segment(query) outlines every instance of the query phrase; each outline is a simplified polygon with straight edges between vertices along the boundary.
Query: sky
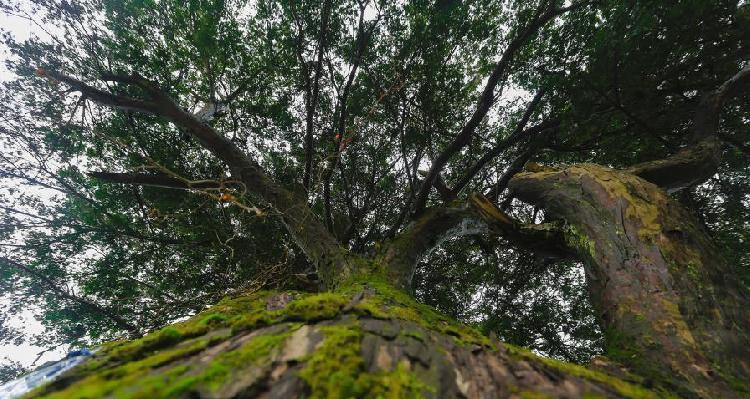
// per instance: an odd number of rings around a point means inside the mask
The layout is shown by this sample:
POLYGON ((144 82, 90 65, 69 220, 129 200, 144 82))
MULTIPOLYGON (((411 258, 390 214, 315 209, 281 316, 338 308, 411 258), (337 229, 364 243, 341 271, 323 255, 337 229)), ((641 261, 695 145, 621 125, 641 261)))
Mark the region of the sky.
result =
MULTIPOLYGON (((30 21, 16 16, 10 16, 0 12, 0 29, 7 31, 14 35, 17 40, 23 40, 28 38, 32 35, 44 36, 44 33, 30 21)), ((44 349, 48 349, 27 344, 18 346, 12 345, 0 345, 0 362, 3 362, 5 357, 19 362, 26 367, 30 367, 44 349)), ((30 309, 24 313, 23 318, 19 318, 14 326, 21 328, 28 336, 45 331, 41 323, 34 319, 34 311, 30 309)), ((35 363, 36 366, 43 364, 45 361, 54 360, 64 357, 67 348, 58 348, 42 354, 35 363)), ((10 80, 12 76, 5 67, 5 61, 10 55, 5 47, 0 44, 0 81, 5 81, 10 80)))

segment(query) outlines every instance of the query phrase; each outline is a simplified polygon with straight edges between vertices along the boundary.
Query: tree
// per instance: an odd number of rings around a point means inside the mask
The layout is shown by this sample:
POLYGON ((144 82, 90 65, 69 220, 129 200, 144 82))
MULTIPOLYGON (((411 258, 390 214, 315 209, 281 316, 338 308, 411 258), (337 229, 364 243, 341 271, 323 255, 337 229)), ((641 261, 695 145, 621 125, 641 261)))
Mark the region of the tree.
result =
POLYGON ((0 383, 4 383, 13 379, 20 375, 26 371, 23 366, 19 363, 11 360, 5 359, 6 361, 0 368, 0 383))
MULTIPOLYGON (((747 179, 748 10, 734 2, 675 4, 656 2, 413 2, 327 1, 323 3, 200 1, 33 2, 53 30, 49 40, 4 41, 16 56, 9 64, 18 77, 3 87, 4 179, 61 193, 43 201, 9 186, 4 198, 4 286, 17 288, 9 307, 34 299, 57 336, 47 337, 49 344, 131 338, 104 345, 95 358, 31 396, 364 397, 465 396, 741 397, 750 394, 750 324, 746 243, 732 238, 747 235, 747 190, 734 184, 747 179), (604 355, 586 368, 541 357, 498 340, 494 334, 571 361, 592 356, 579 344, 598 340, 594 319, 603 336, 604 355), (469 301, 485 294, 476 327, 456 322, 448 315, 471 319, 469 301), (577 262, 582 262, 589 308, 574 277, 577 262), (497 107, 502 91, 511 88, 528 94, 497 107), (575 322, 544 320, 555 313, 574 316, 575 322), (197 311, 190 319, 141 335, 197 311), (516 338, 539 329, 539 339, 516 338), (439 309, 415 301, 415 295, 439 309)), ((6 4, 4 12, 26 16, 24 5, 6 4)))

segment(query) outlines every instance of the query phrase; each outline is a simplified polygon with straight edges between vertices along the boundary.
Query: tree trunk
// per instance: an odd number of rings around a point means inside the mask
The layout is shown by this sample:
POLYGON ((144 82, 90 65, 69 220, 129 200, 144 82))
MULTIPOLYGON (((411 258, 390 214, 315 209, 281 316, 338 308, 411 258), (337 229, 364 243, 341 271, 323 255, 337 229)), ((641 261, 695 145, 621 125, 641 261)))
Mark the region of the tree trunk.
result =
POLYGON ((70 398, 146 398, 169 397, 196 398, 248 398, 253 397, 286 398, 306 397, 321 398, 377 397, 400 398, 515 398, 558 397, 653 398, 663 396, 635 384, 597 371, 536 356, 530 352, 497 342, 414 301, 407 294, 369 277, 366 282, 349 283, 337 292, 316 294, 258 292, 226 300, 187 321, 170 326, 138 340, 107 344, 88 361, 56 381, 33 392, 29 397, 70 398))
POLYGON ((750 303, 747 292, 708 235, 685 209, 657 186, 631 174, 594 165, 578 165, 562 170, 548 170, 519 174, 510 185, 520 199, 543 206, 551 217, 562 219, 569 225, 565 228, 568 244, 575 248, 585 263, 592 302, 598 310, 606 336, 606 354, 657 384, 684 397, 729 398, 750 395, 746 382, 750 380, 750 303))

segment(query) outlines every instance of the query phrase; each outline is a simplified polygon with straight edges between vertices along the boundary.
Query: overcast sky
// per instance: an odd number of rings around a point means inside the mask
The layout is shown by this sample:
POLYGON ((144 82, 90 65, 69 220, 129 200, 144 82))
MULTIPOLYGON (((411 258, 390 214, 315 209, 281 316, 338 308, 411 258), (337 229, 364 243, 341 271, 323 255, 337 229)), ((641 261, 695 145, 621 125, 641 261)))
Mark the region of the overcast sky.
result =
MULTIPOLYGON (((25 19, 0 13, 0 29, 7 31, 14 35, 17 40, 22 40, 26 39, 32 35, 44 35, 32 22, 25 19)), ((20 362, 23 365, 29 367, 34 361, 40 352, 46 349, 46 348, 25 344, 20 346, 8 345, 0 346, 0 363, 6 358, 20 362)), ((33 318, 33 312, 30 310, 24 313, 24 317, 17 320, 16 326, 23 329, 27 335, 31 335, 39 333, 44 330, 43 326, 33 318)), ((0 81, 7 81, 12 77, 5 67, 5 61, 10 55, 7 49, 0 43, 0 81)), ((39 365, 49 360, 55 360, 64 356, 67 348, 58 348, 58 349, 44 353, 39 359, 35 365, 39 365)), ((0 184, 4 183, 0 180, 0 184)))

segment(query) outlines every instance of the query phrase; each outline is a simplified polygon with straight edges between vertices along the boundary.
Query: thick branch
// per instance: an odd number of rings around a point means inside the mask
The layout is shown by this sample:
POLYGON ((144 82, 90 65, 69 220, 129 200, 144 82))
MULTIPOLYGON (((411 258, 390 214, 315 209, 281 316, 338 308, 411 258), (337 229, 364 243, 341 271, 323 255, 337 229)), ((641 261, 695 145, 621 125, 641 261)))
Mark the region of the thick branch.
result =
POLYGON ((726 102, 750 87, 750 63, 715 90, 705 95, 698 107, 693 118, 692 145, 665 159, 641 163, 630 167, 627 171, 645 179, 669 191, 676 191, 702 182, 713 176, 719 165, 721 154, 721 143, 717 135, 721 110, 726 102))
POLYGON ((240 180, 247 190, 257 195, 278 211, 288 231, 311 262, 316 266, 322 281, 326 286, 331 287, 354 272, 348 253, 323 226, 307 205, 305 198, 280 186, 267 175, 260 166, 231 141, 193 115, 179 107, 168 95, 156 89, 157 85, 149 82, 147 91, 154 102, 146 102, 104 92, 73 78, 58 74, 47 73, 48 75, 68 84, 91 99, 105 105, 116 106, 120 104, 130 104, 132 109, 161 116, 179 126, 196 138, 201 145, 229 166, 233 179, 240 180))
POLYGON ((402 289, 409 290, 415 269, 420 260, 435 247, 445 239, 453 236, 483 233, 487 231, 487 227, 476 221, 472 212, 466 208, 435 207, 426 210, 421 217, 413 222, 401 233, 386 245, 383 250, 383 256, 389 275, 389 280, 402 289))
POLYGON ((403 232, 384 247, 382 254, 392 281, 397 285, 405 289, 409 289, 414 271, 419 261, 428 253, 446 239, 459 236, 488 233, 500 237, 521 248, 531 250, 546 257, 566 258, 574 254, 568 248, 564 239, 564 227, 557 224, 523 224, 516 221, 492 204, 487 198, 480 194, 472 194, 467 203, 459 207, 437 207, 428 209, 403 232))
POLYGON ((559 258, 567 258, 573 256, 574 252, 569 247, 565 240, 565 226, 556 223, 526 224, 518 222, 497 207, 483 195, 475 193, 468 198, 470 207, 488 227, 490 232, 505 239, 515 246, 529 250, 544 257, 559 258))
POLYGON ((625 170, 629 172, 659 186, 669 192, 673 192, 702 182, 714 175, 720 163, 721 149, 721 143, 715 136, 711 136, 692 146, 686 148, 671 156, 663 159, 640 163, 625 170))
MULTIPOLYGON (((46 76, 54 80, 66 83, 83 94, 88 98, 98 103, 120 109, 136 111, 152 114, 155 114, 155 110, 156 104, 151 102, 131 98, 126 96, 116 95, 96 88, 86 84, 74 78, 52 71, 48 71, 40 68, 38 73, 43 76, 46 76)), ((121 82, 127 80, 135 80, 135 77, 122 77, 114 75, 107 75, 104 80, 116 81, 121 82)))

